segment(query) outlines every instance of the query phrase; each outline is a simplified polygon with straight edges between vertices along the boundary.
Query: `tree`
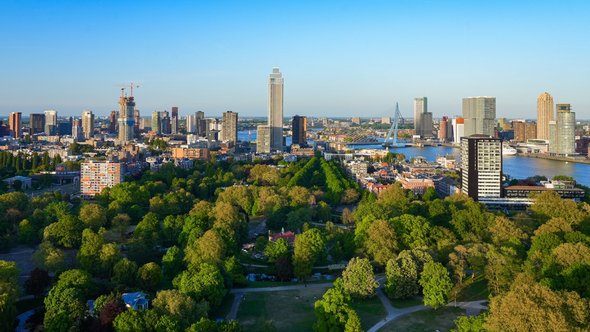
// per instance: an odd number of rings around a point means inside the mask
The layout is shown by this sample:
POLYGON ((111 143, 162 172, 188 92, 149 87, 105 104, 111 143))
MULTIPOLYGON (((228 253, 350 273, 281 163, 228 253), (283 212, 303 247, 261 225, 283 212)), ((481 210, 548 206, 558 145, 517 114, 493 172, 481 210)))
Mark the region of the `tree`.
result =
POLYGON ((183 257, 182 252, 177 246, 173 246, 168 249, 164 255, 162 259, 162 267, 164 278, 170 281, 182 270, 183 266, 183 257))
POLYGON ((46 311, 44 319, 44 327, 46 331, 59 331, 78 330, 86 311, 86 297, 91 285, 90 275, 84 271, 80 270, 68 270, 60 275, 58 281, 52 288, 44 301, 46 311))
POLYGON ((355 257, 350 260, 342 275, 343 287, 347 293, 354 297, 365 298, 375 296, 375 290, 379 287, 379 283, 375 279, 373 269, 368 259, 355 257))
POLYGON ((167 315, 178 321, 183 329, 189 326, 191 322, 197 320, 202 317, 206 317, 208 306, 206 302, 204 302, 198 305, 191 297, 176 290, 162 290, 157 293, 156 298, 153 300, 152 305, 153 309, 160 315, 167 315))
POLYGON ((139 286, 143 289, 150 291, 154 291, 162 279, 162 273, 159 265, 153 262, 149 262, 140 267, 137 272, 137 281, 139 286))
POLYGON ((279 258, 285 256, 289 256, 290 248, 289 250, 289 245, 285 239, 280 238, 275 241, 269 241, 264 250, 264 253, 267 257, 269 262, 272 263, 276 262, 279 258))
POLYGON ((80 264, 83 269, 92 273, 97 273, 100 269, 99 256, 100 250, 103 244, 102 235, 97 234, 93 232, 91 228, 86 228, 82 233, 82 244, 79 251, 78 250, 77 258, 80 264))
POLYGON ((188 244, 185 250, 185 259, 189 265, 197 266, 203 262, 218 263, 222 261, 225 256, 227 250, 225 241, 217 230, 212 229, 205 232, 203 236, 193 242, 188 244))
POLYGON ((111 330, 113 326, 113 322, 117 316, 127 310, 124 304, 120 298, 113 298, 108 301, 100 308, 99 315, 99 319, 101 327, 106 330, 111 330))
POLYGON ((138 268, 136 263, 126 258, 124 258, 115 264, 113 268, 113 272, 112 281, 119 285, 124 285, 129 287, 133 287, 136 283, 137 270, 138 268))
POLYGON ((294 272, 296 276, 302 279, 310 275, 313 265, 321 258, 325 248, 325 241, 321 233, 318 229, 309 229, 296 237, 294 247, 294 256, 293 260, 294 268, 294 272))
POLYGON ((113 322, 113 326, 116 332, 121 332, 151 331, 152 330, 145 321, 143 312, 136 310, 128 310, 123 312, 116 317, 113 322))
POLYGON ((208 263, 203 263, 198 266, 181 272, 173 281, 173 285, 182 293, 187 294, 197 301, 205 300, 214 308, 220 305, 222 300, 226 293, 223 276, 219 268, 215 265, 208 263))
POLYGON ((106 212, 104 208, 97 204, 86 204, 81 207, 79 215, 80 220, 83 222, 86 227, 90 227, 93 231, 98 231, 99 228, 104 226, 107 221, 106 212))
POLYGON ((431 261, 424 265, 424 269, 421 274, 419 282, 423 289, 424 300, 424 304, 432 307, 436 309, 446 304, 447 302, 448 296, 453 286, 446 268, 440 263, 431 261))
POLYGON ((32 259, 36 266, 47 270, 53 272, 58 273, 64 270, 67 265, 65 259, 65 255, 61 249, 54 247, 52 243, 48 241, 45 241, 40 244, 38 248, 33 254, 32 259))
POLYGON ((44 230, 43 234, 44 240, 48 240, 55 244, 61 245, 66 248, 73 248, 79 246, 81 241, 81 235, 83 228, 83 226, 75 216, 67 214, 61 217, 60 217, 58 222, 48 225, 44 230))
POLYGON ((485 315, 481 314, 477 316, 459 316, 455 321, 456 328, 451 330, 451 332, 484 332, 486 331, 484 327, 485 321, 485 315))
POLYGON ((547 219, 554 218, 562 218, 572 224, 578 224, 584 217, 584 213, 578 208, 577 203, 572 200, 566 199, 562 199, 556 191, 551 190, 547 190, 535 197, 534 203, 531 207, 531 211, 540 216, 547 219))
POLYGON ((314 304, 314 310, 316 317, 316 322, 313 327, 315 331, 321 332, 336 331, 340 331, 355 332, 362 331, 357 313, 349 306, 350 296, 344 291, 341 279, 337 279, 332 288, 328 289, 321 299, 317 300, 314 304))
POLYGON ((0 331, 13 331, 13 327, 17 312, 15 304, 18 298, 19 290, 18 277, 20 273, 15 262, 11 262, 0 260, 0 319, 2 320, 2 324, 0 324, 0 331))
POLYGON ((517 280, 511 290, 505 294, 492 298, 488 317, 485 326, 486 330, 494 331, 586 331, 590 323, 589 301, 580 297, 576 292, 554 291, 527 278, 524 281, 517 280))
POLYGON ((371 223, 367 231, 367 237, 364 243, 365 251, 380 265, 385 265, 390 259, 394 258, 398 249, 398 241, 397 236, 392 224, 384 220, 378 220, 371 223))

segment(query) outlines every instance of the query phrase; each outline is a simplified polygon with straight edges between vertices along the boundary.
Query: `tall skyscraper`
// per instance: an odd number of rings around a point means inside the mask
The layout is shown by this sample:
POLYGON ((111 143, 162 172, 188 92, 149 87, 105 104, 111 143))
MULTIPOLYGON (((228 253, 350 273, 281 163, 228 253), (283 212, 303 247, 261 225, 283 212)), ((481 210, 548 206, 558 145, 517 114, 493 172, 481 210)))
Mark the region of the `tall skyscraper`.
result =
POLYGON ((460 144, 460 139, 465 136, 464 133, 465 133, 464 128, 464 119, 461 117, 457 117, 453 119, 452 118, 453 138, 453 143, 456 145, 460 144))
POLYGON ((161 134, 162 132, 162 125, 160 112, 156 111, 153 111, 152 113, 151 124, 151 130, 157 134, 161 134))
POLYGON ((501 197, 502 159, 502 145, 501 140, 490 136, 482 135, 474 135, 461 138, 461 155, 462 159, 461 168, 461 176, 462 192, 477 201, 483 198, 497 198, 501 197))
POLYGON ((191 115, 189 114, 186 118, 186 130, 187 134, 191 134, 195 133, 196 129, 196 117, 195 115, 191 115))
POLYGON ((82 114, 82 120, 81 118, 82 126, 82 130, 83 136, 85 139, 89 139, 93 137, 94 131, 94 122, 95 118, 93 112, 88 110, 89 111, 83 111, 82 114))
POLYGON ((257 127, 257 131, 256 152, 259 153, 270 153, 272 148, 271 147, 271 134, 272 130, 270 126, 268 125, 260 125, 257 127))
POLYGON ((270 145, 272 150, 283 150, 283 97, 284 81, 282 75, 279 70, 279 68, 273 68, 269 78, 268 105, 268 126, 270 127, 271 133, 270 139, 271 143, 270 145))
POLYGON ((496 97, 469 97, 467 98, 463 98, 463 105, 462 110, 465 121, 465 136, 470 136, 476 134, 491 136, 495 136, 496 112, 496 97))
POLYGON ((238 114, 231 111, 223 112, 222 121, 222 126, 221 131, 222 137, 222 141, 226 141, 235 144, 238 140, 237 136, 238 130, 238 114))
POLYGON ((47 110, 44 112, 45 116, 45 123, 44 130, 47 135, 55 135, 57 132, 58 127, 57 129, 58 124, 57 119, 57 111, 53 110, 47 110))
POLYGON ((178 134, 178 119, 179 121, 178 112, 178 107, 171 107, 170 122, 171 126, 170 133, 173 134, 178 134))
POLYGON ((43 114, 35 113, 31 113, 29 122, 30 132, 32 134, 42 133, 44 131, 45 123, 45 115, 43 114))
POLYGON ((414 99, 414 121, 415 135, 422 137, 432 137, 433 129, 433 124, 432 113, 428 111, 428 101, 427 97, 420 97, 414 99))
POLYGON ((296 144, 301 146, 305 146, 307 142, 306 141, 307 123, 307 119, 305 116, 301 116, 295 115, 292 120, 292 144, 296 144))
POLYGON ((562 155, 571 155, 575 154, 575 112, 571 112, 571 104, 557 104, 556 106, 557 112, 556 121, 550 121, 549 129, 550 133, 549 152, 562 155))
POLYGON ((134 110, 134 134, 136 138, 139 138, 141 119, 140 110, 136 108, 134 110))
POLYGON ((128 142, 133 140, 134 136, 134 130, 135 126, 134 113, 135 104, 133 95, 127 96, 123 95, 123 90, 119 102, 120 107, 119 110, 119 117, 118 121, 119 127, 119 134, 118 136, 120 145, 124 145, 128 142))
POLYGON ((12 136, 17 139, 21 137, 22 133, 22 113, 20 112, 11 112, 9 116, 9 126, 12 136))
POLYGON ((549 93, 545 92, 538 96, 537 101, 537 138, 542 139, 549 140, 549 122, 554 120, 554 113, 553 109, 554 105, 553 97, 549 93))
POLYGON ((440 141, 446 141, 448 137, 449 125, 448 117, 447 116, 443 116, 440 121, 439 123, 438 138, 440 141))
POLYGON ((195 124, 196 128, 195 129, 195 133, 199 136, 203 137, 206 136, 207 130, 207 122, 204 115, 204 112, 198 110, 195 114, 195 124))

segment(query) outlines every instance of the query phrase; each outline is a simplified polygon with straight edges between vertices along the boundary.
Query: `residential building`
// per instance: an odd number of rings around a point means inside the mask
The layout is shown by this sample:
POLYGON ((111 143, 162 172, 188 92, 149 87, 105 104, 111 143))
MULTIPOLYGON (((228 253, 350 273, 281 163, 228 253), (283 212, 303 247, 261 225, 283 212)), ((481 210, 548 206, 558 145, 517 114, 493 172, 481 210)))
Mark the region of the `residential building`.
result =
POLYGON ((179 147, 181 148, 172 148, 171 151, 172 157, 178 159, 202 160, 210 160, 210 153, 209 149, 205 148, 185 148, 179 147))
POLYGON ((222 137, 221 141, 231 142, 232 144, 236 144, 238 140, 238 114, 231 111, 223 112, 222 118, 221 131, 222 137))
POLYGON ((153 111, 152 113, 151 124, 151 130, 157 134, 161 134, 162 132, 161 130, 162 126, 160 112, 156 111, 153 111))
POLYGON ((195 132, 198 136, 205 137, 207 132, 207 122, 204 115, 204 112, 200 111, 195 112, 195 132))
POLYGON ((571 112, 571 104, 556 104, 557 112, 556 121, 550 121, 549 126, 549 152, 552 153, 566 156, 575 154, 575 112, 571 112))
POLYGON ((464 130, 464 136, 468 137, 475 134, 490 136, 495 136, 496 112, 496 97, 469 97, 463 99, 462 111, 465 125, 464 130))
POLYGON ((30 115, 29 124, 30 130, 30 134, 36 134, 44 132, 45 126, 45 116, 44 114, 36 113, 31 113, 30 115))
POLYGON ((259 153, 270 153, 271 151, 271 134, 272 128, 268 125, 259 125, 257 128, 257 133, 256 152, 259 153))
POLYGON ((122 166, 119 162, 101 161, 89 161, 81 163, 80 180, 80 192, 83 197, 93 197, 96 195, 101 193, 103 189, 112 187, 122 182, 123 178, 123 171, 122 166))
POLYGON ((82 130, 83 136, 85 139, 89 139, 93 137, 94 133, 94 122, 95 118, 93 112, 91 111, 83 111, 82 114, 82 120, 81 118, 82 126, 82 130))
POLYGON ((554 105, 553 97, 549 93, 545 92, 538 96, 537 101, 537 138, 542 139, 549 140, 549 122, 554 120, 554 113, 553 109, 554 105))
POLYGON ((385 116, 381 118, 381 123, 384 124, 391 124, 391 117, 385 116))
POLYGON ((361 118, 359 117, 352 117, 351 121, 353 125, 354 124, 359 125, 361 124, 361 118))
POLYGON ((453 141, 456 145, 460 144, 461 140, 461 138, 465 136, 464 132, 464 119, 461 117, 457 117, 453 119, 452 118, 453 137, 453 141))
POLYGON ((11 112, 9 116, 9 126, 12 136, 17 139, 21 137, 22 133, 22 113, 20 112, 11 112))
POLYGON ((78 119, 73 119, 72 126, 72 136, 75 141, 77 141, 81 140, 85 138, 83 128, 83 124, 82 120, 78 119))
POLYGON ((179 121, 178 112, 178 107, 171 107, 171 114, 170 118, 171 128, 170 133, 173 134, 178 134, 178 119, 179 121))
POLYGON ((502 166, 502 145, 501 140, 490 136, 482 135, 471 135, 470 137, 461 137, 461 155, 462 159, 461 172, 461 176, 462 192, 466 194, 475 200, 491 198, 500 198, 502 193, 501 190, 502 166))
POLYGON ((283 100, 284 80, 280 72, 279 68, 273 68, 269 77, 268 96, 268 126, 270 129, 270 149, 276 151, 283 151, 283 100))
POLYGON ((292 144, 296 144, 300 146, 305 146, 307 143, 306 139, 307 127, 307 119, 305 116, 301 116, 295 115, 292 120, 292 144))
POLYGON ((48 135, 54 135, 56 134, 58 130, 57 111, 53 110, 46 110, 44 113, 45 117, 44 126, 44 132, 48 135))
POLYGON ((117 133, 117 121, 118 115, 117 111, 112 110, 109 116, 109 125, 108 129, 109 133, 117 133))
POLYGON ((443 142, 453 138, 453 129, 452 125, 447 116, 443 116, 439 122, 438 139, 443 142))
POLYGON ((514 133, 514 141, 519 142, 525 142, 530 139, 537 139, 537 124, 533 122, 529 122, 522 120, 516 120, 512 121, 512 125, 514 133))

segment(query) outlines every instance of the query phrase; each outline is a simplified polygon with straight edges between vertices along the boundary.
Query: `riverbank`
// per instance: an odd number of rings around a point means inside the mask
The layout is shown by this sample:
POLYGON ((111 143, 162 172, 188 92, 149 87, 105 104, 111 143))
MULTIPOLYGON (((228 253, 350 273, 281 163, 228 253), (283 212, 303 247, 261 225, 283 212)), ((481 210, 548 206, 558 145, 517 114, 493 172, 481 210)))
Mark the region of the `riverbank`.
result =
POLYGON ((517 156, 527 157, 531 158, 542 159, 550 160, 567 162, 585 164, 590 164, 590 159, 574 158, 563 157, 557 156, 553 156, 544 154, 518 153, 517 156))

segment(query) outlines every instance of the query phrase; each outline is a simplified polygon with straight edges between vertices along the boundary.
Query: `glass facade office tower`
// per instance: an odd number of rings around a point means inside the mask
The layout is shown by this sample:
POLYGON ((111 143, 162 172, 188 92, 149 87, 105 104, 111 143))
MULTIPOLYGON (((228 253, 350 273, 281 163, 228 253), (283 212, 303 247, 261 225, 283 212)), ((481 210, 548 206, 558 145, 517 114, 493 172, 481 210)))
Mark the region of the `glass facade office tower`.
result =
POLYGON ((432 137, 433 133, 433 122, 432 113, 428 111, 428 101, 427 97, 420 97, 414 99, 414 121, 415 135, 422 137, 432 137))

